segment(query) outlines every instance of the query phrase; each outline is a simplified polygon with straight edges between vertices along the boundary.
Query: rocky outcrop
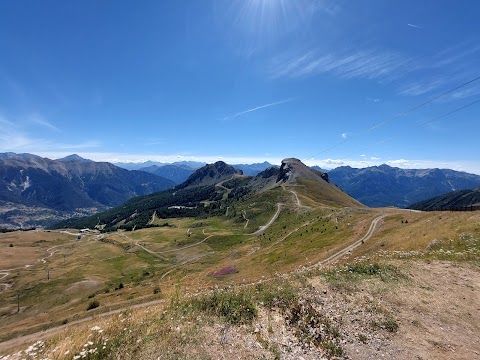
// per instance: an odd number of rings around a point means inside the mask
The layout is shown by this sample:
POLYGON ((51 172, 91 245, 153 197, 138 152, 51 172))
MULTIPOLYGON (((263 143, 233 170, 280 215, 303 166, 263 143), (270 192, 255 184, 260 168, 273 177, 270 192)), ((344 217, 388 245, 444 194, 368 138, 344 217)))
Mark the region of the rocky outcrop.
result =
POLYGON ((328 175, 317 170, 312 169, 302 163, 299 159, 293 158, 287 158, 282 161, 281 166, 278 173, 277 179, 277 183, 279 182, 290 183, 294 182, 297 177, 305 179, 320 179, 324 181, 328 182, 328 175))

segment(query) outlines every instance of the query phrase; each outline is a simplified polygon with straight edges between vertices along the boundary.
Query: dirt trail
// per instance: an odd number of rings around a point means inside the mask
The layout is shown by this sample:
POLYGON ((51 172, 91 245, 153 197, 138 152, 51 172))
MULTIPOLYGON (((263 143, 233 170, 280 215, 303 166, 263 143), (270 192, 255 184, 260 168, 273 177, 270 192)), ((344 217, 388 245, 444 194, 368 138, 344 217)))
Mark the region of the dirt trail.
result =
POLYGON ((297 207, 301 207, 302 205, 300 201, 296 192, 292 190, 287 190, 283 184, 282 186, 281 186, 283 190, 287 191, 293 194, 295 198, 295 202, 297 206, 297 207))
POLYGON ((73 326, 97 319, 109 316, 120 313, 128 309, 137 309, 150 306, 157 305, 165 301, 161 299, 138 304, 132 305, 109 311, 84 318, 70 322, 68 324, 56 326, 51 328, 26 335, 20 336, 0 343, 0 353, 12 348, 28 343, 33 343, 39 340, 44 339, 59 333, 63 330, 73 326))
POLYGON ((266 225, 262 226, 256 231, 254 233, 248 234, 251 235, 257 235, 261 233, 267 229, 273 224, 280 214, 281 208, 283 204, 279 203, 277 203, 277 210, 273 217, 271 219, 266 225))
MULTIPOLYGON (((0 274, 0 280, 4 279, 5 278, 10 275, 10 272, 5 272, 1 271, 0 274)), ((6 283, 0 283, 0 287, 3 287, 5 291, 6 290, 10 287, 10 284, 6 283)))
POLYGON ((246 216, 246 212, 247 211, 243 210, 243 214, 242 215, 243 217, 246 221, 244 228, 247 228, 249 221, 248 217, 247 219, 246 216))
POLYGON ((56 253, 60 251, 58 250, 50 251, 58 247, 62 246, 64 245, 56 245, 58 246, 54 246, 46 250, 49 255, 46 257, 40 259, 41 262, 45 264, 47 262, 46 258, 47 259, 52 256, 56 253))
POLYGON ((201 244, 210 238, 214 236, 215 235, 209 235, 202 240, 196 243, 184 246, 184 247, 173 249, 162 251, 156 252, 154 253, 162 254, 167 253, 174 252, 189 248, 196 246, 201 244))
POLYGON ((380 215, 372 221, 368 230, 366 234, 360 239, 356 241, 352 244, 330 256, 326 259, 316 264, 312 265, 307 268, 312 268, 318 266, 324 265, 335 261, 336 260, 349 253, 354 249, 362 244, 371 238, 375 232, 376 228, 378 224, 386 215, 380 215))

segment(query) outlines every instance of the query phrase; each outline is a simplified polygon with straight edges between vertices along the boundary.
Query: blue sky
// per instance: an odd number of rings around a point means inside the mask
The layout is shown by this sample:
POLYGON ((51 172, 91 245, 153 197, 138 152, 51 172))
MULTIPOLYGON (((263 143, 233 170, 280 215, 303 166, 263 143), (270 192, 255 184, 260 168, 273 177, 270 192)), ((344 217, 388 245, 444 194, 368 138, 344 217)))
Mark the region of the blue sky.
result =
POLYGON ((297 157, 309 164, 329 168, 344 165, 359 167, 382 164, 410 168, 442 167, 480 174, 479 127, 480 103, 469 105, 480 99, 480 79, 404 115, 399 114, 480 76, 480 3, 473 1, 319 1, 309 0, 177 1, 44 1, 6 0, 0 3, 0 152, 30 152, 55 159, 73 153, 99 161, 161 161, 194 160, 211 162, 220 159, 233 163, 269 161, 276 164, 284 157, 297 157), (468 107, 436 121, 431 120, 464 106, 468 107))

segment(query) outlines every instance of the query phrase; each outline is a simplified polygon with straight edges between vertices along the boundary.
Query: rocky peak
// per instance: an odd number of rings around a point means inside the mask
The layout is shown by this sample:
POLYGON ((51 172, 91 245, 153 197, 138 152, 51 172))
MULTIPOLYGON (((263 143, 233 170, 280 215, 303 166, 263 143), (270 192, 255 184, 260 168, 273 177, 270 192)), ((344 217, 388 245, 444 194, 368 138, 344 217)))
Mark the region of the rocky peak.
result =
POLYGON ((222 161, 219 161, 212 164, 208 164, 198 169, 183 183, 177 186, 178 189, 189 187, 193 187, 211 185, 215 184, 222 181, 230 178, 236 175, 243 175, 243 172, 229 165, 222 161))
POLYGON ((67 162, 73 161, 84 162, 92 162, 92 160, 87 159, 83 158, 76 154, 71 154, 73 155, 69 155, 63 158, 58 159, 58 161, 67 162))
POLYGON ((316 178, 320 178, 323 180, 328 182, 328 175, 317 170, 312 169, 302 163, 299 159, 293 158, 287 158, 282 161, 281 166, 278 173, 277 179, 277 183, 281 181, 286 182, 295 182, 296 177, 310 179, 316 178))

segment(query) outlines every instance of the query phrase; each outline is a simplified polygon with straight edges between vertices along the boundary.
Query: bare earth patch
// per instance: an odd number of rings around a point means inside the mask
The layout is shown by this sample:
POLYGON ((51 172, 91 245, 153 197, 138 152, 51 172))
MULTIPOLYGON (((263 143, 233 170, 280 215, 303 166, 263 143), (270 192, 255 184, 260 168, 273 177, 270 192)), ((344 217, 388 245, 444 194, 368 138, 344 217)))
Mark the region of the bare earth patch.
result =
POLYGON ((445 359, 449 358, 462 359, 480 358, 480 272, 478 267, 436 261, 429 264, 416 264, 412 270, 413 287, 400 287, 393 295, 390 300, 395 302, 401 324, 399 333, 393 340, 391 346, 396 349, 398 358, 407 359, 445 359))
POLYGON ((65 290, 69 293, 73 293, 82 292, 87 290, 91 291, 92 290, 96 290, 103 286, 104 283, 101 281, 90 279, 89 280, 85 280, 77 282, 73 284, 65 290))

